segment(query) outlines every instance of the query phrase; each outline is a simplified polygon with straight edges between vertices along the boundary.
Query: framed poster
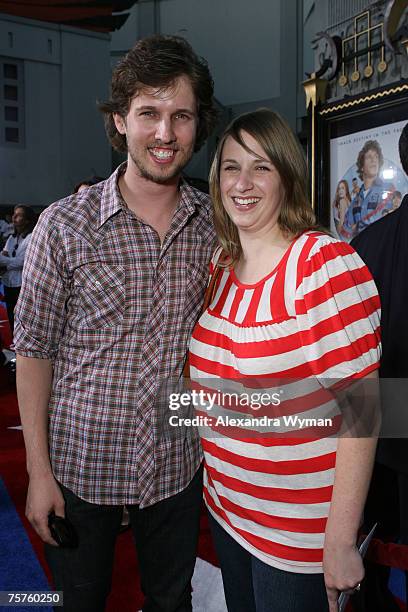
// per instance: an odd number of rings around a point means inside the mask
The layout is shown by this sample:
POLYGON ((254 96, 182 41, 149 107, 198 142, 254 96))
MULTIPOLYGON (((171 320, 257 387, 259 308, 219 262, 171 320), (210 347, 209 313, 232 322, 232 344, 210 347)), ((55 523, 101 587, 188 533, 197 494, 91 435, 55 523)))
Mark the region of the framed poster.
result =
POLYGON ((320 222, 331 230, 333 235, 348 242, 369 225, 395 210, 408 190, 408 179, 401 167, 398 150, 398 143, 401 132, 408 120, 408 84, 403 83, 399 86, 350 99, 335 105, 327 105, 319 110, 317 132, 317 214, 320 222))

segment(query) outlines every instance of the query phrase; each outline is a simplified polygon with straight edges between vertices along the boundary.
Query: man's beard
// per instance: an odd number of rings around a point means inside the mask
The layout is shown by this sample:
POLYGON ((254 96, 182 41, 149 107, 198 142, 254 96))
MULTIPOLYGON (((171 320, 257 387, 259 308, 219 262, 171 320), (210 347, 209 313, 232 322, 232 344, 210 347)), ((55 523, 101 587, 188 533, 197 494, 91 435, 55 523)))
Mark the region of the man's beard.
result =
MULTIPOLYGON (((141 154, 140 156, 137 150, 131 149, 128 144, 128 153, 136 167, 137 167, 142 177, 157 184, 165 184, 171 181, 180 175, 182 171, 189 162, 193 154, 193 149, 187 151, 181 151, 180 149, 176 149, 180 157, 180 158, 177 164, 171 166, 167 171, 164 167, 160 173, 159 168, 157 173, 148 169, 147 164, 145 164, 141 154)), ((147 149, 145 158, 147 158, 150 154, 147 149)))

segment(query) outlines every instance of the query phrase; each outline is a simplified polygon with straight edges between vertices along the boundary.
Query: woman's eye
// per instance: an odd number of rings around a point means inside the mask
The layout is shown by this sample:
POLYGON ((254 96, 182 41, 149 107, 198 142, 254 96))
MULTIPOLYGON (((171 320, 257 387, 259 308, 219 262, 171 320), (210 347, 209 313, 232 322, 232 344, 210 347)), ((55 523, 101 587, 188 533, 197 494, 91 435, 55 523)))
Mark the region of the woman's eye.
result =
POLYGON ((256 170, 261 171, 265 171, 269 172, 270 170, 270 168, 266 166, 258 166, 257 165, 256 170))
POLYGON ((239 169, 235 166, 229 165, 223 167, 223 171, 225 171, 229 172, 238 170, 239 169))

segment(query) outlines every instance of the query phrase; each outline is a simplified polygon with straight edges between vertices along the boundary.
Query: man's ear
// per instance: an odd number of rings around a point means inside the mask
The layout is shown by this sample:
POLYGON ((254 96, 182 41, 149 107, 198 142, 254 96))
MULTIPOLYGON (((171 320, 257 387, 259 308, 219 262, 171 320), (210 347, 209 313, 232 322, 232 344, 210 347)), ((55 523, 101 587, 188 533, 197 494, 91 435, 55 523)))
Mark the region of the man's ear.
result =
POLYGON ((117 113, 112 114, 115 125, 117 129, 120 134, 125 135, 126 133, 126 124, 124 119, 121 115, 117 113))

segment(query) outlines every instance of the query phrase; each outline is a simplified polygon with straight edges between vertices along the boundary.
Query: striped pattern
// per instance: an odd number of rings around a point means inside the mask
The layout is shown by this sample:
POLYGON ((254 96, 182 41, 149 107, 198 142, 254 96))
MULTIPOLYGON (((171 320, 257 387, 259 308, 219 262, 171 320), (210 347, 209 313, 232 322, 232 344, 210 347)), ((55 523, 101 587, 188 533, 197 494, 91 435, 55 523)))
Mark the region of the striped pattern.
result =
MULTIPOLYGON (((294 241, 275 270, 260 282, 250 286, 240 283, 232 270, 225 270, 220 276, 214 299, 194 330, 190 348, 190 367, 193 384, 208 392, 219 389, 261 391, 279 386, 285 393, 279 407, 268 406, 258 409, 256 415, 280 416, 294 414, 310 417, 332 416, 335 423, 340 412, 330 388, 340 381, 364 376, 378 367, 380 352, 379 330, 380 306, 377 290, 366 266, 349 245, 317 232, 307 232, 294 241)), ((337 440, 327 432, 300 433, 293 428, 274 436, 268 428, 259 436, 249 427, 215 427, 216 417, 222 414, 248 416, 249 409, 245 411, 237 402, 226 405, 219 399, 201 432, 205 459, 205 500, 210 511, 228 533, 253 554, 265 562, 281 569, 305 573, 321 572, 324 534, 333 487, 337 440)), ((204 415, 207 411, 201 406, 199 414, 204 415)))

